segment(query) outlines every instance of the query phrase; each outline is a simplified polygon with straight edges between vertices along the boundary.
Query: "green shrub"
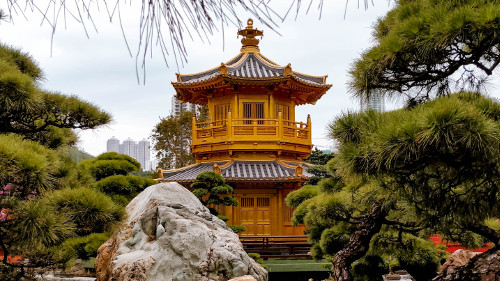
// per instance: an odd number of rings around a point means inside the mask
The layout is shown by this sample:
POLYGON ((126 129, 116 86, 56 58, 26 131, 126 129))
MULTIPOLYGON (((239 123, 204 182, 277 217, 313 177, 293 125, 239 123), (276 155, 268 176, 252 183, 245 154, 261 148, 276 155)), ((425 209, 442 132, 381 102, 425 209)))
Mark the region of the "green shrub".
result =
POLYGON ((232 229, 232 231, 236 233, 236 234, 246 231, 246 228, 244 226, 240 225, 228 225, 228 227, 232 229))
POLYGON ((133 175, 114 175, 105 178, 97 182, 94 186, 104 193, 112 195, 122 195, 129 199, 132 199, 131 195, 137 193, 141 191, 148 186, 156 184, 156 181, 152 179, 137 176, 133 175))
POLYGON ((7 135, 0 135, 0 188, 11 182, 24 189, 24 195, 34 190, 37 192, 54 186, 57 180, 56 175, 61 164, 59 156, 56 151, 49 149, 35 142, 24 139, 16 135, 11 134, 7 135))
POLYGON ((263 264, 263 260, 260 255, 261 254, 255 253, 248 253, 248 256, 251 258, 261 266, 265 269, 266 267, 267 269, 267 266, 263 264))
POLYGON ((88 160, 80 163, 86 167, 95 179, 98 181, 107 177, 115 175, 126 175, 131 172, 137 169, 134 165, 126 161, 116 160, 88 160))
POLYGON ((98 181, 107 177, 115 175, 126 175, 132 172, 136 171, 140 171, 140 163, 131 157, 127 155, 121 154, 114 152, 107 152, 109 153, 104 153, 93 159, 83 161, 78 165, 82 166, 90 172, 94 178, 98 181))
POLYGON ((75 257, 81 259, 86 260, 92 257, 97 256, 97 252, 98 248, 110 238, 110 234, 106 233, 93 233, 86 236, 67 239, 61 246, 64 252, 64 260, 67 261, 75 257))
POLYGON ((93 232, 101 233, 112 230, 115 225, 122 220, 125 216, 124 208, 114 203, 111 198, 100 192, 94 189, 86 187, 82 187, 74 189, 64 189, 51 192, 46 195, 44 199, 59 212, 67 214, 75 225, 77 229, 76 233, 79 235, 87 235, 93 232))
POLYGON ((141 166, 139 162, 133 158, 129 156, 124 154, 120 154, 116 152, 108 152, 106 153, 101 154, 95 159, 98 160, 119 160, 128 162, 136 167, 135 171, 136 170, 140 170, 141 166))
POLYGON ((225 222, 226 222, 230 219, 228 217, 221 215, 217 215, 217 217, 225 222))

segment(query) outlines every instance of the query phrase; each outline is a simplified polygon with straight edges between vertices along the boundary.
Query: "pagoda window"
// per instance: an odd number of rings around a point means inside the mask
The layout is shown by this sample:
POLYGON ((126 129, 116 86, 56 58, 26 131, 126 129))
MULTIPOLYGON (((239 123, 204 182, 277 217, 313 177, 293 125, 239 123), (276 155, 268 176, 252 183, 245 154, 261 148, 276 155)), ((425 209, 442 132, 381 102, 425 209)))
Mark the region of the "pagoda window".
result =
POLYGON ((245 198, 241 198, 241 204, 240 202, 241 207, 253 207, 254 205, 254 198, 247 198, 243 197, 245 198))
MULTIPOLYGON (((264 119, 264 103, 243 103, 243 118, 246 119, 264 119)), ((245 124, 252 124, 253 120, 245 120, 245 124)), ((259 121, 259 125, 260 124, 264 123, 261 121, 259 121)))
POLYGON ((221 104, 219 105, 215 105, 214 108, 214 117, 215 125, 224 125, 224 120, 226 120, 228 115, 228 113, 230 110, 230 104, 221 104))
POLYGON ((276 104, 276 118, 278 118, 279 111, 280 112, 282 112, 282 116, 283 120, 290 120, 289 117, 289 106, 287 105, 276 104))

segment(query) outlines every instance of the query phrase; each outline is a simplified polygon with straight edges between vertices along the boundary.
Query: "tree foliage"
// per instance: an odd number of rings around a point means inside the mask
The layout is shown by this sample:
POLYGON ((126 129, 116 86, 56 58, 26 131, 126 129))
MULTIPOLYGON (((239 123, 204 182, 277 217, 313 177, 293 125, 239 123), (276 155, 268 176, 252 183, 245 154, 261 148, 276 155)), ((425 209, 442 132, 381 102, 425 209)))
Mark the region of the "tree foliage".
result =
POLYGON ((427 99, 435 94, 449 93, 450 89, 460 90, 472 88, 476 90, 483 84, 485 78, 493 74, 500 61, 500 51, 498 47, 500 40, 500 6, 498 1, 466 0, 460 1, 438 0, 410 0, 397 2, 394 9, 376 23, 373 33, 375 45, 362 54, 361 58, 355 61, 350 72, 351 76, 350 87, 357 96, 367 98, 373 89, 381 89, 385 95, 404 95, 414 100, 427 99))
POLYGON ((120 201, 121 205, 126 205, 132 199, 136 196, 144 189, 149 186, 156 184, 155 180, 149 178, 132 175, 114 175, 101 179, 100 181, 96 182, 94 186, 99 190, 110 196, 112 196, 115 202, 120 201), (126 199, 125 201, 122 199, 126 199))
POLYGON ((500 216, 499 194, 500 156, 499 150, 500 130, 500 103, 476 93, 460 93, 447 97, 439 98, 416 107, 411 110, 400 110, 384 114, 374 114, 368 119, 366 113, 352 114, 339 120, 331 126, 333 136, 342 143, 339 150, 338 165, 345 174, 371 176, 387 189, 400 195, 412 204, 425 225, 442 234, 448 239, 468 244, 472 232, 480 234, 486 239, 498 245, 500 234, 484 224, 485 220, 500 216), (358 121, 358 130, 348 137, 346 131, 354 131, 349 123, 351 118, 358 121), (359 141, 353 142, 353 138, 359 141))
POLYGON ((91 129, 107 123, 110 119, 109 115, 90 103, 57 93, 51 93, 38 88, 43 75, 41 70, 30 56, 12 47, 0 45, 0 251, 2 255, 0 270, 0 280, 18 280, 26 276, 27 270, 47 266, 60 265, 66 261, 61 255, 60 245, 67 239, 78 235, 111 229, 113 225, 123 217, 123 208, 112 203, 110 198, 89 188, 79 189, 80 186, 88 185, 93 181, 88 173, 69 158, 69 147, 77 141, 73 129, 91 129), (23 260, 22 264, 10 261, 11 256, 20 256, 23 260))
POLYGON ((38 83, 43 77, 41 71, 33 60, 27 55, 16 49, 0 44, 0 133, 12 133, 19 134, 28 139, 34 140, 52 148, 56 148, 63 145, 75 143, 76 138, 71 129, 93 129, 110 121, 110 116, 95 106, 78 98, 44 91, 39 88, 38 83))
POLYGON ((334 153, 325 153, 316 148, 315 148, 305 161, 313 165, 306 168, 307 172, 313 175, 303 184, 308 185, 316 185, 321 180, 326 178, 330 178, 332 176, 328 172, 326 166, 327 162, 334 157, 334 153))
MULTIPOLYGON (((221 175, 211 171, 206 171, 197 175, 196 180, 192 185, 191 183, 192 192, 200 201, 205 206, 207 206, 211 213, 226 222, 230 219, 219 214, 219 212, 213 207, 220 206, 238 206, 237 200, 231 197, 233 190, 231 186, 227 185, 224 179, 221 175)), ((244 232, 247 229, 241 225, 227 225, 236 233, 244 232)))
POLYGON ((73 237, 66 240, 60 245, 61 251, 61 255, 62 259, 67 260, 73 259, 75 257, 85 260, 96 257, 98 248, 103 244, 109 239, 109 235, 105 233, 92 233, 86 236, 73 237))
MULTIPOLYGON (((237 206, 238 202, 230 196, 221 197, 221 195, 228 195, 233 192, 233 188, 227 184, 222 176, 216 173, 211 171, 206 171, 208 172, 203 172, 196 176, 196 181, 190 186, 193 190, 192 193, 200 200, 203 205, 207 206, 216 205, 233 206, 237 206)), ((218 215, 214 208, 209 208, 214 215, 218 215)))
POLYGON ((156 152, 157 157, 160 161, 158 166, 164 169, 180 168, 194 163, 195 160, 191 153, 190 146, 192 139, 192 123, 193 113, 190 111, 183 111, 179 116, 171 115, 166 118, 162 118, 158 124, 156 124, 151 136, 153 141, 153 146, 156 152))
POLYGON ((133 158, 127 155, 121 154, 114 152, 108 152, 104 153, 93 159, 82 161, 79 165, 90 171, 91 175, 98 181, 110 176, 117 175, 126 175, 131 172, 140 170, 141 167, 139 162, 133 158))
POLYGON ((311 253, 314 258, 326 258, 332 260, 334 280, 378 280, 381 276, 380 272, 386 273, 389 266, 397 267, 411 265, 411 275, 427 278, 431 277, 437 269, 439 258, 437 251, 433 246, 422 249, 416 245, 423 243, 425 234, 417 227, 404 227, 408 225, 415 225, 416 221, 412 215, 414 211, 411 206, 393 195, 388 191, 375 184, 357 179, 344 180, 336 175, 335 158, 328 163, 328 170, 333 176, 321 181, 316 186, 307 185, 289 194, 286 199, 287 205, 298 208, 293 213, 292 224, 305 224, 308 228, 309 240, 312 244, 311 253), (407 258, 414 255, 418 251, 424 252, 430 258, 419 262, 407 258), (432 271, 421 272, 423 267, 433 267, 432 271), (393 218, 397 218, 399 224, 394 224, 389 221, 393 218), (351 265, 355 270, 355 276, 351 272, 351 265))
POLYGON ((93 178, 96 182, 91 184, 93 187, 107 195, 112 197, 114 202, 120 205, 125 206, 139 193, 145 188, 156 183, 153 179, 148 178, 131 174, 132 173, 141 171, 140 167, 140 163, 130 156, 113 152, 108 152, 100 155, 93 159, 83 161, 78 165, 89 171, 93 178))
POLYGON ((500 231, 489 224, 492 218, 499 217, 499 187, 500 155, 499 151, 500 125, 500 103, 475 93, 461 93, 420 104, 414 108, 409 108, 383 113, 372 111, 345 114, 330 125, 330 133, 339 143, 338 153, 326 166, 333 176, 320 182, 317 186, 306 186, 291 193, 285 201, 296 209, 292 222, 305 224, 309 227, 310 239, 313 244, 312 254, 317 257, 333 255, 333 274, 337 280, 352 280, 351 265, 357 266, 358 273, 378 259, 378 264, 406 266, 412 275, 428 278, 432 276, 422 276, 422 272, 435 273, 435 271, 423 271, 422 267, 436 266, 442 255, 437 249, 433 248, 427 239, 428 235, 439 233, 449 241, 456 241, 468 246, 478 246, 487 241, 499 245, 500 231))
POLYGON ((78 188, 70 188, 54 191, 44 196, 43 200, 49 205, 53 206, 56 211, 67 215, 72 223, 75 227, 75 233, 80 236, 88 235, 92 233, 96 233, 111 232, 115 224, 123 219, 125 215, 123 207, 118 206, 114 204, 110 197, 98 191, 88 187, 82 187, 78 188))
POLYGON ((304 160, 306 162, 315 165, 323 165, 327 164, 328 161, 334 157, 334 154, 332 153, 325 153, 317 148, 316 146, 312 151, 308 158, 304 160))

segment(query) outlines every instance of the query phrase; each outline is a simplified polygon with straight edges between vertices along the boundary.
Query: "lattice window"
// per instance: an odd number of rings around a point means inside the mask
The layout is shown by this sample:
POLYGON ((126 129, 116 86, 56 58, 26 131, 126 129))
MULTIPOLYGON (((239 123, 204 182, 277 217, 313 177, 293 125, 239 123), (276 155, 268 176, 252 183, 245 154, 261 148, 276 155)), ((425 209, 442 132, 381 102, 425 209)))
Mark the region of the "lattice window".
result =
MULTIPOLYGON (((264 117, 264 103, 243 103, 243 118, 246 119, 263 119, 264 117)), ((245 124, 252 124, 252 120, 247 120, 249 121, 245 121, 245 124)), ((260 124, 264 123, 261 121, 259 121, 259 125, 260 124)))
POLYGON ((286 105, 276 104, 276 118, 278 118, 279 111, 280 112, 282 112, 282 116, 283 120, 290 120, 289 117, 289 106, 286 105))
POLYGON ((257 198, 257 207, 269 207, 270 205, 270 198, 266 197, 264 198, 257 198))
POLYGON ((242 197, 244 198, 241 198, 240 206, 243 207, 253 207, 255 203, 254 198, 248 198, 242 197))

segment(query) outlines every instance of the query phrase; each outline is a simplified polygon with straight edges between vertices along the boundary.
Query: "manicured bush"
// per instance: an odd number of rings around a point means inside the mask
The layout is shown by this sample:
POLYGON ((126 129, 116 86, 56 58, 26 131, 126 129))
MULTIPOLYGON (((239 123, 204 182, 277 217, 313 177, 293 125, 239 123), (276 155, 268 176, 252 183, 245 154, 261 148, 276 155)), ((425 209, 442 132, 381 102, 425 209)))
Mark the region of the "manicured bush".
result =
POLYGON ((88 187, 79 187, 81 188, 71 189, 70 188, 54 191, 47 194, 44 199, 59 212, 67 214, 76 227, 76 233, 79 235, 87 235, 93 232, 101 233, 112 230, 115 225, 122 220, 125 216, 124 208, 114 203, 111 198, 96 190, 88 187))
POLYGON ((106 194, 113 196, 120 195, 124 197, 129 201, 145 188, 151 185, 157 184, 155 180, 143 177, 132 175, 115 175, 104 178, 93 185, 98 189, 106 194))
POLYGON ((134 171, 139 171, 141 167, 139 162, 129 156, 123 154, 119 154, 115 152, 110 152, 99 155, 97 158, 83 161, 79 164, 87 169, 97 181, 113 175, 126 175, 134 171))
POLYGON ((106 233, 93 233, 86 236, 80 237, 76 237, 68 239, 61 245, 64 255, 63 259, 67 261, 75 257, 81 259, 86 260, 92 257, 96 257, 98 248, 105 242, 110 238, 110 234, 106 233))

